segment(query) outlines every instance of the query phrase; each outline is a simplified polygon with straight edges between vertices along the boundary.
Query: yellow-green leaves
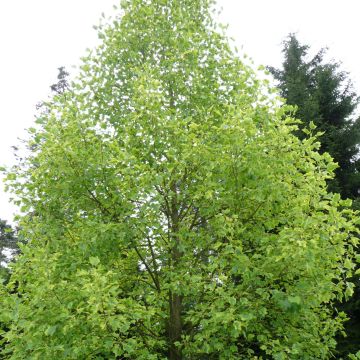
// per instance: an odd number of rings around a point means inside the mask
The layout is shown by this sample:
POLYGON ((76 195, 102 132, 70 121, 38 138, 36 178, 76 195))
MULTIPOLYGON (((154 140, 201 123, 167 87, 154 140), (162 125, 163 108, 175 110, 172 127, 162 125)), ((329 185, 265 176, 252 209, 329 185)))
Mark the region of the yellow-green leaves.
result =
POLYGON ((306 360, 327 359, 334 345, 333 338, 344 320, 331 311, 334 298, 352 294, 352 285, 344 279, 352 274, 357 231, 346 203, 338 195, 326 194, 326 182, 334 166, 329 156, 318 154, 316 138, 301 140, 292 135, 295 122, 275 99, 263 97, 270 90, 231 51, 226 39, 217 33, 207 0, 128 0, 123 18, 101 28, 103 43, 84 60, 80 75, 68 92, 56 98, 32 135, 40 139, 24 167, 15 169, 8 177, 8 185, 19 196, 28 213, 21 220, 22 231, 28 243, 16 265, 7 292, 0 302, 7 309, 6 356, 10 359, 40 358, 45 359, 236 359, 277 358, 306 360))
POLYGON ((89 263, 94 266, 97 266, 100 262, 99 258, 97 257, 90 257, 89 259, 89 263))

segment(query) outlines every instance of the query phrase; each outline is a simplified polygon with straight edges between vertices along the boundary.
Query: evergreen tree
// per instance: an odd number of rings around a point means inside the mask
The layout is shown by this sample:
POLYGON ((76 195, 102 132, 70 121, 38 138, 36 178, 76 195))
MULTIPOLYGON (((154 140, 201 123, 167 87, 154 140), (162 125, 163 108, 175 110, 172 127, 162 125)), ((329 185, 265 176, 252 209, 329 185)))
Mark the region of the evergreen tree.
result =
POLYGON ((8 174, 8 184, 27 213, 21 220, 22 231, 29 240, 15 265, 8 287, 0 287, 0 320, 10 329, 4 333, 5 359, 137 359, 142 360, 219 359, 328 359, 335 345, 334 336, 342 327, 343 317, 333 312, 330 305, 338 298, 351 295, 353 286, 347 279, 354 268, 353 248, 358 242, 353 215, 348 202, 326 192, 326 181, 332 174, 334 164, 328 154, 319 155, 316 137, 301 140, 294 136, 294 120, 287 116, 289 108, 280 106, 252 70, 240 61, 214 23, 209 0, 123 0, 122 16, 98 29, 102 44, 84 59, 79 77, 69 88, 55 96, 30 132, 33 151, 24 164, 8 174))
MULTIPOLYGON (((297 117, 303 121, 303 126, 308 126, 312 120, 323 134, 320 138, 321 144, 320 152, 329 152, 339 166, 336 172, 336 178, 329 182, 329 190, 341 193, 342 197, 348 197, 354 199, 354 207, 359 208, 360 170, 359 150, 360 140, 360 119, 354 119, 353 114, 358 102, 358 98, 352 89, 352 85, 346 73, 339 70, 340 66, 338 63, 323 63, 325 49, 320 50, 312 59, 308 58, 309 46, 300 44, 295 35, 290 34, 283 47, 284 60, 282 69, 268 68, 278 82, 281 93, 288 103, 297 106, 297 117)), ((340 357, 359 350, 360 338, 360 287, 359 277, 353 279, 356 285, 354 297, 343 304, 337 304, 338 308, 346 312, 349 318, 346 327, 347 337, 339 336, 337 352, 340 357)), ((307 135, 301 131, 296 131, 298 137, 303 138, 307 135)))
MULTIPOLYGON (((278 82, 282 97, 286 99, 287 103, 298 107, 296 115, 303 123, 303 127, 308 127, 310 122, 314 122, 318 130, 324 133, 320 138, 321 145, 320 152, 328 152, 339 165, 335 179, 329 183, 329 190, 340 193, 343 198, 357 199, 360 188, 360 161, 358 157, 360 140, 360 119, 354 119, 354 111, 358 103, 358 98, 353 89, 347 73, 340 71, 340 64, 335 62, 329 63, 324 62, 325 49, 320 50, 312 59, 308 57, 309 46, 300 44, 295 35, 290 34, 282 50, 284 58, 282 69, 268 68, 278 82)), ((296 134, 302 139, 306 135, 299 130, 296 134)))

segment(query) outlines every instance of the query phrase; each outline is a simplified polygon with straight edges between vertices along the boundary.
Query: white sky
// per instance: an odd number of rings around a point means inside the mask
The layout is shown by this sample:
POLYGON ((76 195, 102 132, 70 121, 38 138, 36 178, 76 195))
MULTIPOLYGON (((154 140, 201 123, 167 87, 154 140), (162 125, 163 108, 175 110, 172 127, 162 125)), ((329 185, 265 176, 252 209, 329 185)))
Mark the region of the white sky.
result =
MULTIPOLYGON (((57 68, 64 65, 72 73, 72 65, 78 65, 80 57, 84 55, 87 47, 93 47, 97 40, 96 32, 91 26, 97 24, 101 13, 112 14, 112 5, 119 5, 117 0, 0 0, 0 165, 10 165, 14 162, 11 146, 20 143, 17 139, 26 137, 24 129, 31 126, 34 120, 35 108, 36 103, 45 99, 50 92, 48 87, 56 82, 57 68)), ((223 10, 220 21, 229 24, 228 34, 234 38, 239 49, 253 58, 255 64, 273 65, 279 67, 281 63, 281 43, 289 32, 296 32, 301 42, 311 45, 314 52, 322 47, 329 46, 328 57, 343 62, 342 69, 349 72, 358 94, 360 94, 360 55, 358 38, 360 34, 359 14, 360 6, 359 0, 263 0, 218 0, 218 4, 223 10)), ((0 218, 11 221, 14 208, 8 204, 8 195, 3 192, 1 183, 0 188, 0 218)))

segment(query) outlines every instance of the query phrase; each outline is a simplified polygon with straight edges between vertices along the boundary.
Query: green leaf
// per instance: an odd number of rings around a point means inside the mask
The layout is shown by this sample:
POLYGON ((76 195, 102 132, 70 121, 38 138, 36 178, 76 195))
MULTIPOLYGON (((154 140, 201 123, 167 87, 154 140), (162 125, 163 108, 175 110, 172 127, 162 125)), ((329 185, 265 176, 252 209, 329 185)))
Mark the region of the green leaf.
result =
POLYGON ((100 263, 100 259, 97 257, 90 257, 89 259, 89 263, 94 266, 96 266, 100 263))
POLYGON ((301 303, 301 298, 298 296, 290 296, 289 295, 288 300, 290 303, 300 305, 301 303))
POLYGON ((56 330, 57 330, 57 326, 55 325, 53 326, 51 326, 46 329, 45 334, 45 335, 49 336, 53 336, 56 330))

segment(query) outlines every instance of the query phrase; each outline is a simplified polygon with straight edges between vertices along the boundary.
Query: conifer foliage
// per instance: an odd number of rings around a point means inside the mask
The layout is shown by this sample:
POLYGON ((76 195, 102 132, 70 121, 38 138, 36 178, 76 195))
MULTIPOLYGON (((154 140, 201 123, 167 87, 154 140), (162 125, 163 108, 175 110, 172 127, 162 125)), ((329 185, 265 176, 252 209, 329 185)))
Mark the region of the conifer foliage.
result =
MULTIPOLYGON (((357 199, 360 191, 360 164, 359 155, 360 133, 360 118, 355 118, 355 112, 359 99, 353 89, 352 84, 346 72, 340 70, 340 64, 335 62, 325 63, 324 59, 325 49, 321 49, 312 59, 308 57, 309 46, 300 44, 298 40, 294 34, 290 34, 288 38, 284 43, 283 52, 284 60, 282 69, 268 68, 277 81, 282 95, 286 99, 287 103, 298 107, 296 114, 306 128, 312 120, 323 135, 319 138, 321 145, 320 152, 328 152, 339 165, 335 179, 329 183, 329 190, 341 193, 343 198, 357 199)), ((307 135, 300 131, 296 133, 301 139, 307 135)))
POLYGON ((348 202, 326 192, 326 182, 336 167, 328 154, 319 155, 316 137, 301 140, 294 136, 294 120, 286 115, 289 109, 265 94, 270 91, 232 51, 212 20, 211 5, 208 0, 124 0, 121 16, 98 28, 102 44, 84 58, 79 77, 62 93, 56 95, 31 132, 32 154, 21 168, 15 168, 8 175, 8 182, 26 214, 21 221, 22 230, 29 240, 13 269, 9 285, 0 289, 1 320, 9 330, 2 334, 4 359, 261 359, 327 359, 335 345, 334 336, 342 326, 342 316, 333 313, 331 305, 335 299, 352 295, 352 284, 346 280, 352 273, 356 229, 348 202))

